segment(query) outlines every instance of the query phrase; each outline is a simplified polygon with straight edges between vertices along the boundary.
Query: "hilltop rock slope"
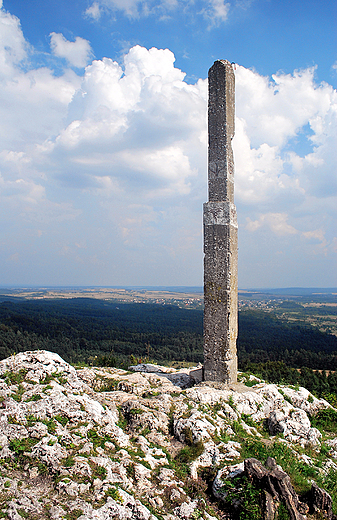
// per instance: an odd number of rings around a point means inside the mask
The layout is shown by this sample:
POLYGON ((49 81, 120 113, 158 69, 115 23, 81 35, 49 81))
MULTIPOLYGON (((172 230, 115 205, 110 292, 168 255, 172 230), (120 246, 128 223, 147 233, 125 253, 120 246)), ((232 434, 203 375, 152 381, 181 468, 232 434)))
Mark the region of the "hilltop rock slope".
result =
POLYGON ((105 520, 116 519, 155 520, 256 518, 275 519, 333 518, 331 496, 322 489, 337 476, 337 440, 333 432, 320 431, 311 425, 312 419, 323 410, 333 410, 326 401, 317 399, 304 388, 292 388, 268 384, 253 377, 242 375, 242 382, 232 386, 201 381, 201 368, 176 370, 154 365, 138 365, 129 371, 113 368, 87 368, 75 369, 54 353, 43 351, 31 351, 15 355, 0 362, 0 517, 12 520, 31 519, 105 520))

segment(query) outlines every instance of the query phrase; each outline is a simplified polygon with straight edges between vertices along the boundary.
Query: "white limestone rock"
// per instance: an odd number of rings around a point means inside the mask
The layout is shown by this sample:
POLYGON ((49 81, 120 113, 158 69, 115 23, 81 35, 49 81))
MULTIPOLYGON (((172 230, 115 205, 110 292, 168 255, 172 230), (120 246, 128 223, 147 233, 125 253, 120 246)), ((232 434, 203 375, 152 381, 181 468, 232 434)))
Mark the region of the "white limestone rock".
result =
POLYGON ((42 439, 33 447, 32 452, 32 456, 38 458, 40 461, 45 463, 51 470, 57 471, 61 465, 61 461, 67 457, 67 451, 65 447, 61 446, 58 442, 56 437, 49 435, 47 435, 42 439))
POLYGON ((337 437, 333 439, 329 439, 325 441, 325 444, 331 448, 330 450, 330 454, 333 458, 337 459, 337 437))
POLYGON ((185 442, 185 432, 187 428, 191 431, 194 442, 210 439, 215 432, 216 428, 202 413, 195 409, 191 411, 191 415, 187 418, 181 418, 177 419, 174 423, 174 434, 181 442, 185 442))
POLYGON ((120 520, 158 520, 141 502, 120 488, 118 492, 119 497, 117 501, 111 498, 108 499, 105 505, 97 509, 93 509, 90 504, 87 505, 85 513, 77 518, 80 520, 106 520, 116 518, 120 520))
POLYGON ((170 373, 175 372, 175 369, 163 366, 147 363, 143 363, 135 366, 128 366, 129 370, 133 370, 137 372, 156 373, 170 373))
POLYGON ((164 379, 163 376, 174 385, 183 389, 191 387, 192 385, 202 381, 202 365, 198 365, 197 367, 188 368, 184 368, 179 370, 173 369, 175 368, 151 364, 143 364, 145 363, 134 366, 130 366, 129 369, 134 371, 139 372, 150 374, 156 374, 162 380, 164 379))
POLYGON ((184 483, 182 481, 178 480, 173 470, 168 468, 162 468, 159 473, 158 478, 159 486, 164 489, 170 487, 174 487, 178 489, 181 493, 184 493, 182 487, 184 483))
POLYGON ((208 404, 212 406, 220 402, 227 402, 233 393, 231 390, 227 390, 224 384, 221 389, 217 389, 213 387, 204 384, 201 386, 195 386, 191 388, 186 390, 185 394, 188 399, 193 402, 197 403, 208 404))
MULTIPOLYGON (((213 487, 216 494, 225 478, 242 467, 234 462, 239 460, 241 447, 235 439, 233 422, 237 421, 252 438, 261 435, 250 424, 249 417, 257 423, 268 419, 272 433, 283 431, 284 439, 277 439, 293 450, 295 458, 299 456, 292 443, 319 445, 320 433, 311 427, 308 415, 330 406, 325 401, 312 399, 305 389, 296 390, 260 383, 249 389, 242 384, 227 386, 220 384, 197 384, 189 388, 192 380, 197 382, 201 368, 174 370, 156 366, 156 372, 128 372, 120 369, 95 367, 76 370, 55 354, 42 351, 22 353, 0 362, 0 463, 6 459, 8 466, 16 464, 15 473, 3 469, 0 484, 2 493, 12 492, 12 498, 1 510, 5 517, 21 520, 20 508, 37 517, 46 520, 45 512, 48 508, 48 519, 60 520, 73 510, 82 511, 81 520, 136 519, 156 520, 156 513, 167 520, 193 519, 214 520, 203 508, 199 496, 192 500, 186 495, 183 482, 170 462, 185 445, 187 433, 189 443, 203 441, 205 451, 190 464, 190 477, 198 479, 198 468, 225 465, 217 475, 213 487), (11 372, 17 373, 21 370, 22 382, 18 383, 11 372), (223 442, 226 433, 232 437, 230 441, 223 442)), ((337 458, 336 438, 325 441, 331 456, 337 458)), ((335 468, 335 463, 331 459, 322 466, 325 473, 335 468)))
POLYGON ((221 443, 217 445, 212 441, 208 441, 208 442, 204 444, 204 452, 195 460, 191 463, 190 468, 190 473, 192 478, 196 480, 198 477, 198 469, 201 467, 215 467, 219 465, 222 461, 227 460, 231 460, 236 459, 240 457, 240 451, 238 451, 241 446, 239 442, 230 441, 227 443, 221 443))
POLYGON ((297 390, 282 385, 282 390, 285 395, 289 398, 293 406, 301 409, 312 416, 316 415, 320 410, 330 408, 331 406, 326 400, 322 399, 318 399, 311 394, 307 389, 301 387, 297 390))
POLYGON ((311 445, 314 446, 321 445, 319 440, 323 435, 315 428, 311 428, 310 421, 305 411, 300 409, 291 409, 287 408, 285 409, 271 412, 268 421, 268 425, 271 435, 275 435, 278 433, 283 433, 285 439, 289 440, 289 441, 298 443, 303 446, 311 445))
POLYGON ((180 519, 185 520, 187 520, 191 518, 197 508, 198 504, 198 500, 194 500, 189 502, 184 502, 178 507, 174 510, 175 515, 180 519))
POLYGON ((2 375, 6 372, 17 372, 22 371, 26 372, 26 379, 38 383, 46 378, 46 377, 54 375, 64 381, 64 386, 84 391, 86 387, 79 379, 74 368, 63 360, 58 354, 42 350, 38 350, 36 351, 28 351, 16 354, 4 360, 0 361, 0 375, 2 375))

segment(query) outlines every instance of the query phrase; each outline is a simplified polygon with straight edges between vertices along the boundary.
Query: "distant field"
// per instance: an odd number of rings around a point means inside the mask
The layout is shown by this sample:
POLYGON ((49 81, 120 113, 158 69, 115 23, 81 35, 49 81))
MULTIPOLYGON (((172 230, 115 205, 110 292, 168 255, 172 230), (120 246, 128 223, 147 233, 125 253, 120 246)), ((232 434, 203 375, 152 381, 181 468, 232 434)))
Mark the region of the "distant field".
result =
POLYGON ((184 307, 197 308, 203 304, 203 293, 201 288, 194 288, 191 291, 185 290, 183 292, 172 289, 172 290, 141 289, 119 288, 63 288, 53 289, 49 288, 29 289, 0 289, 0 301, 9 297, 30 300, 65 299, 82 298, 88 298, 125 303, 146 303, 173 304, 184 307))
MULTIPOLYGON (((258 309, 273 313, 285 321, 311 325, 318 328, 321 332, 325 332, 337 336, 337 289, 296 289, 292 289, 259 290, 255 289, 239 290, 239 309, 258 309)), ((116 288, 104 287, 76 287, 69 288, 0 288, 0 302, 9 298, 31 300, 65 300, 77 298, 104 300, 108 302, 133 303, 149 303, 165 305, 175 305, 180 308, 193 309, 203 309, 203 292, 202 287, 167 287, 163 288, 145 287, 134 288, 120 287, 116 288)))
POLYGON ((307 324, 318 328, 321 332, 325 332, 337 336, 337 289, 332 289, 323 291, 318 289, 309 291, 304 289, 303 291, 298 290, 296 295, 290 289, 288 293, 270 292, 269 293, 255 292, 243 293, 239 294, 239 305, 241 309, 259 309, 273 313, 281 319, 290 322, 296 322, 300 324, 307 324))

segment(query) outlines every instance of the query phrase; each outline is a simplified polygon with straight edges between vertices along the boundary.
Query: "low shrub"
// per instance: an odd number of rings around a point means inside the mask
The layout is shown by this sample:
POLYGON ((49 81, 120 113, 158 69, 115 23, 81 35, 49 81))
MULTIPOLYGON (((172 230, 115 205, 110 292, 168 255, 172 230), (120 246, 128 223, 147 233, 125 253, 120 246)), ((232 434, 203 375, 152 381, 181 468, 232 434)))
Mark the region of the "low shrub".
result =
POLYGON ((337 411, 331 408, 327 408, 329 409, 320 410, 315 416, 311 417, 311 425, 321 430, 325 430, 331 432, 337 432, 337 411))

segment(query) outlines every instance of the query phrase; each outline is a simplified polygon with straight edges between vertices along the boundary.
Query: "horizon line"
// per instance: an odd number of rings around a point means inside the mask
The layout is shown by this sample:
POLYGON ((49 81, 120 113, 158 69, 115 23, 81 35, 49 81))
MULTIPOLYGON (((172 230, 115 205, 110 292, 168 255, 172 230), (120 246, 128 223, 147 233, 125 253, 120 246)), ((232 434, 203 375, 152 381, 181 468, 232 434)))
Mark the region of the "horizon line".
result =
MULTIPOLYGON (((196 289, 203 289, 203 285, 47 285, 43 284, 39 285, 30 285, 26 284, 20 285, 11 284, 1 285, 0 283, 0 289, 38 289, 42 290, 53 289, 123 289, 182 289, 182 288, 187 289, 191 288, 196 289)), ((310 290, 314 291, 321 290, 332 290, 337 291, 337 287, 307 286, 284 286, 286 287, 279 286, 269 287, 242 287, 237 290, 240 291, 248 291, 293 290, 310 290)))

